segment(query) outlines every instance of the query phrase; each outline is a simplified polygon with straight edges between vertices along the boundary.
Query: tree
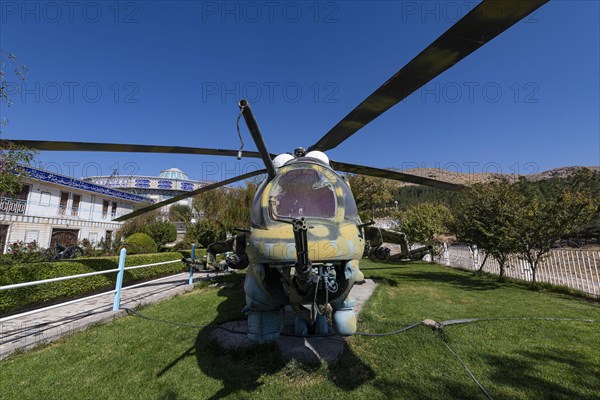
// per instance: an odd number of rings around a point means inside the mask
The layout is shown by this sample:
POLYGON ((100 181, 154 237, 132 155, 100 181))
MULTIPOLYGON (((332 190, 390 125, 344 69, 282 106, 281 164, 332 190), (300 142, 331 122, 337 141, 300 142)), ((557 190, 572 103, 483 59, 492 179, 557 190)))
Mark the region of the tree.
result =
MULTIPOLYGON (((25 77, 28 72, 28 67, 24 64, 19 64, 14 54, 6 52, 0 49, 0 102, 6 103, 8 107, 12 106, 13 102, 10 96, 9 89, 10 82, 8 81, 8 77, 6 71, 7 67, 11 70, 17 79, 17 80, 24 81, 25 77)), ((6 126, 7 122, 3 115, 0 121, 0 127, 6 126)))
POLYGON ((167 221, 156 220, 142 227, 142 232, 145 233, 152 238, 159 248, 163 246, 167 243, 174 242, 177 238, 177 230, 175 225, 167 221))
POLYGON ((236 188, 231 188, 206 192, 194 198, 193 205, 195 211, 202 214, 204 219, 207 219, 215 224, 220 226, 223 230, 231 232, 236 228, 244 228, 249 226, 253 199, 257 189, 257 185, 252 182, 248 182, 244 187, 236 188))
POLYGON ((186 230, 186 241, 190 243, 197 243, 206 248, 210 243, 226 239, 226 231, 219 225, 207 219, 202 219, 194 224, 190 224, 186 230))
POLYGON ((177 203, 172 205, 169 209, 169 220, 172 222, 182 222, 189 223, 193 217, 193 213, 191 207, 186 205, 177 203))
POLYGON ((407 235, 409 242, 429 243, 428 244, 434 243, 436 237, 448 231, 453 218, 451 212, 446 206, 429 203, 421 203, 410 207, 407 209, 398 213, 397 216, 400 230, 407 235))
POLYGON ((475 245, 486 252, 481 268, 485 265, 485 261, 489 255, 498 261, 500 269, 500 277, 504 276, 509 255, 517 251, 517 245, 520 238, 514 224, 520 212, 519 208, 526 198, 518 189, 507 180, 503 181, 474 185, 461 194, 457 207, 453 229, 459 239, 475 245))
POLYGON ((14 197, 21 191, 23 179, 29 176, 24 167, 32 162, 37 153, 28 149, 0 139, 0 197, 14 197))
POLYGON ((371 215, 375 208, 389 207, 393 199, 392 194, 395 184, 389 180, 373 177, 361 175, 347 175, 350 186, 356 202, 359 213, 362 219, 366 220, 371 219, 371 215))
MULTIPOLYGON (((576 174, 568 186, 564 187, 554 199, 549 201, 544 201, 537 198, 526 198, 524 195, 520 205, 520 211, 514 221, 516 232, 519 238, 517 249, 517 255, 529 263, 532 273, 532 281, 535 286, 537 271, 540 262, 559 239, 579 226, 590 221, 592 217, 597 210, 600 203, 598 197, 592 195, 590 182, 593 176, 589 170, 585 170, 576 174)), ((516 184, 521 191, 525 187, 523 181, 516 184)))
POLYGON ((252 204, 257 188, 257 182, 247 182, 245 186, 237 188, 228 188, 206 192, 194 198, 193 203, 194 211, 203 216, 196 224, 188 225, 186 233, 186 240, 192 242, 196 241, 205 246, 216 241, 225 239, 228 232, 232 233, 237 228, 244 228, 248 227, 250 223, 252 204))
POLYGON ((407 185, 405 186, 397 186, 392 192, 394 200, 398 202, 400 209, 405 209, 416 204, 425 203, 423 202, 438 204, 442 204, 446 206, 452 211, 455 209, 455 205, 459 196, 459 193, 454 191, 448 191, 422 185, 407 185))
POLYGON ((126 238, 134 233, 143 232, 145 226, 154 222, 159 218, 159 211, 155 210, 130 219, 125 222, 116 233, 115 238, 118 242, 122 238, 126 238))
MULTIPOLYGON (((0 196, 5 197, 14 197, 21 191, 23 178, 27 176, 24 165, 29 165, 34 159, 36 152, 21 146, 17 146, 13 144, 3 140, 1 136, 3 128, 9 125, 5 115, 0 115, 0 196)), ((18 80, 24 80, 28 70, 26 65, 18 63, 15 56, 11 53, 6 53, 0 49, 0 111, 5 103, 8 109, 13 103, 8 90, 9 86, 9 82, 5 71, 7 67, 10 68, 18 80)))

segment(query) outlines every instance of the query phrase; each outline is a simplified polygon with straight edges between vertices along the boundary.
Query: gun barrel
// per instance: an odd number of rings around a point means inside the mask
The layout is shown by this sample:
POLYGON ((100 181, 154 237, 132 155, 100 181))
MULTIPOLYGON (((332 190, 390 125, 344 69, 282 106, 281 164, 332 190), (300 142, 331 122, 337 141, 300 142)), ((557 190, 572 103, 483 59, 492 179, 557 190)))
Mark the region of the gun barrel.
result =
POLYGON ((311 264, 308 255, 308 241, 307 234, 308 228, 304 219, 305 218, 295 219, 292 222, 295 243, 296 247, 297 262, 298 272, 305 273, 310 270, 311 264))

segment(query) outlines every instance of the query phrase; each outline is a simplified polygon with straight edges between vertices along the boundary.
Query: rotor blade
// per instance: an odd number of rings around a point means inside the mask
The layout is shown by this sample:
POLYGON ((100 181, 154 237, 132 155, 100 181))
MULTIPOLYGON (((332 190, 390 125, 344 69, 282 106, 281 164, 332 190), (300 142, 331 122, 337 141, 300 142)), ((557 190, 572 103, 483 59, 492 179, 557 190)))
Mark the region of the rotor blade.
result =
MULTIPOLYGON (((82 151, 105 152, 132 152, 155 153, 192 154, 205 155, 228 156, 238 157, 238 150, 217 149, 207 148, 172 146, 153 145, 131 144, 109 143, 68 142, 58 141, 22 140, 7 140, 5 142, 13 143, 17 145, 33 149, 51 151, 82 151)), ((255 151, 243 151, 242 155, 246 157, 255 158, 261 158, 260 153, 255 151)), ((272 159, 276 156, 271 154, 272 159)))
POLYGON ((204 187, 182 194, 166 200, 137 210, 115 219, 112 221, 119 222, 124 221, 129 219, 179 201, 220 187, 235 182, 266 173, 266 169, 262 169, 244 174, 239 176, 204 186, 204 187))
POLYGON ((337 162, 332 160, 330 164, 332 168, 339 171, 388 179, 410 183, 424 185, 445 190, 458 190, 463 188, 464 186, 457 184, 420 176, 386 169, 382 169, 358 165, 337 162))
POLYGON ((308 149, 326 151, 334 148, 393 106, 442 73, 520 20, 547 2, 549 0, 484 0, 401 69, 346 116, 315 144, 308 149))

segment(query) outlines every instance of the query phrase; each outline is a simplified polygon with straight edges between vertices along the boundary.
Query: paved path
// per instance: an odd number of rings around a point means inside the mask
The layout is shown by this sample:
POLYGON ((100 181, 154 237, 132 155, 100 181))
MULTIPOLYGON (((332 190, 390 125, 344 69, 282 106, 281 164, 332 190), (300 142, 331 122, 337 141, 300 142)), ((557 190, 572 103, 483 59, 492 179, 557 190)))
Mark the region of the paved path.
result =
MULTIPOLYGON (((29 315, 22 316, 0 323, 0 359, 19 349, 25 349, 33 347, 42 342, 52 342, 65 335, 82 330, 91 324, 109 321, 127 314, 124 310, 112 312, 114 294, 110 292, 104 295, 76 303, 29 315)), ((149 304, 168 299, 178 294, 191 290, 188 281, 189 276, 186 272, 149 282, 145 285, 131 289, 124 288, 121 297, 121 307, 133 308, 143 304, 149 304)), ((218 274, 214 273, 203 273, 194 275, 194 282, 211 278, 218 274)))

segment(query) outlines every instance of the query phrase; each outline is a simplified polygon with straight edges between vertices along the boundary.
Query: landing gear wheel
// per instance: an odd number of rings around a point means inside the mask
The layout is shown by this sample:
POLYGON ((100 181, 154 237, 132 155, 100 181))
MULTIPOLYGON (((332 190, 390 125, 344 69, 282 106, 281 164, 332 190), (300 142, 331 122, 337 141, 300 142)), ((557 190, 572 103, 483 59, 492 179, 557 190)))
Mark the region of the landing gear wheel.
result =
POLYGON ((371 249, 370 245, 367 242, 364 247, 363 255, 363 259, 364 258, 368 257, 369 254, 371 249))
POLYGON ((53 246, 44 251, 43 256, 48 260, 54 260, 58 259, 58 252, 55 246, 53 246))

